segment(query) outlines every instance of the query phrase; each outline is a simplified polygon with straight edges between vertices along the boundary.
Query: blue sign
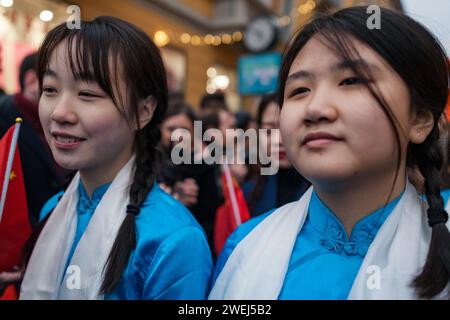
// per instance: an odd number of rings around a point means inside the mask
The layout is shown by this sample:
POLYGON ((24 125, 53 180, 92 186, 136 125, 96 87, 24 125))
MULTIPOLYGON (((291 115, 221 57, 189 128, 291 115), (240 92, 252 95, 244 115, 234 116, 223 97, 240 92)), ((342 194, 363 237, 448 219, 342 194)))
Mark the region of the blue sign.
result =
POLYGON ((239 85, 239 91, 241 95, 263 94, 275 91, 277 89, 278 81, 278 75, 281 63, 281 53, 276 52, 261 54, 244 56, 240 58, 238 63, 239 85))

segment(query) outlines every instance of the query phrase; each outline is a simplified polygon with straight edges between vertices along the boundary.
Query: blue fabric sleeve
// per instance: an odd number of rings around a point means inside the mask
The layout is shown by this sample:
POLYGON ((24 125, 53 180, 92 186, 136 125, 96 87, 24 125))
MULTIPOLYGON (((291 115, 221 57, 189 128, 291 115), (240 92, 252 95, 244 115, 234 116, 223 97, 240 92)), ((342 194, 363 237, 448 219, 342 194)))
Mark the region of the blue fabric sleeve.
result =
POLYGON ((162 242, 152 260, 147 273, 143 293, 143 299, 155 299, 166 300, 170 299, 205 300, 209 291, 212 271, 212 259, 208 244, 202 231, 196 227, 186 227, 175 232, 162 242))
POLYGON ((450 195, 450 189, 445 189, 441 191, 441 195, 443 198, 444 202, 444 206, 446 206, 448 202, 450 195))

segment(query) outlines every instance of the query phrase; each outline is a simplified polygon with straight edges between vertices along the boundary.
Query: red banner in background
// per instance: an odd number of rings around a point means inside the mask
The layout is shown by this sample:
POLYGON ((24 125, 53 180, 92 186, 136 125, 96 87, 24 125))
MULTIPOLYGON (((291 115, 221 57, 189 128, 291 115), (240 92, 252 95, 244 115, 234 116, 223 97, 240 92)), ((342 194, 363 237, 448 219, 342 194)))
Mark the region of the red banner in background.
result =
POLYGON ((16 145, 20 123, 17 123, 7 131, 5 135, 0 141, 0 272, 7 271, 11 271, 12 268, 20 263, 22 247, 30 236, 31 232, 31 227, 29 221, 26 194, 23 178, 19 149, 16 145))
POLYGON ((233 178, 227 165, 224 164, 221 178, 222 180, 222 188, 225 200, 224 204, 217 209, 214 230, 214 248, 218 257, 227 239, 234 230, 241 224, 250 219, 250 215, 246 201, 242 191, 237 181, 233 178))

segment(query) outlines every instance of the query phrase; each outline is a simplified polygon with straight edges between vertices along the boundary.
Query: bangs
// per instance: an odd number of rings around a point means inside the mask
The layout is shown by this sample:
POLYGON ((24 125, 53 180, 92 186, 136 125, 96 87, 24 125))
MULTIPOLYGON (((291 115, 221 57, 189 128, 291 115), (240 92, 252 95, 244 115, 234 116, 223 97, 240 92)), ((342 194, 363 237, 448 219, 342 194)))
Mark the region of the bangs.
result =
POLYGON ((81 29, 68 29, 65 22, 49 32, 39 51, 38 64, 38 74, 39 84, 42 92, 43 76, 49 68, 50 59, 52 54, 58 45, 65 42, 67 45, 67 56, 68 66, 75 80, 80 81, 89 81, 96 82, 107 95, 111 98, 118 109, 123 114, 125 113, 124 100, 120 91, 112 88, 119 88, 119 70, 120 46, 118 41, 114 36, 110 27, 105 24, 94 24, 90 22, 81 23, 81 29))

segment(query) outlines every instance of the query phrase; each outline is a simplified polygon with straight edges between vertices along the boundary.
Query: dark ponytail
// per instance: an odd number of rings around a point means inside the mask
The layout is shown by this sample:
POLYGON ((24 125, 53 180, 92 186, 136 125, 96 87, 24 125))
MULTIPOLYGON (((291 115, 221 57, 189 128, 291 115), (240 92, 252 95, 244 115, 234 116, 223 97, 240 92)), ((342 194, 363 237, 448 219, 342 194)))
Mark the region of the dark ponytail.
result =
POLYGON ((147 125, 143 130, 145 132, 140 132, 136 141, 136 155, 135 170, 132 184, 130 190, 130 202, 127 208, 127 214, 119 230, 106 264, 105 269, 105 276, 100 291, 101 294, 106 294, 113 291, 120 280, 123 272, 127 266, 131 252, 136 246, 136 239, 135 220, 140 211, 142 205, 153 186, 155 181, 155 165, 161 157, 161 152, 155 147, 161 138, 159 128, 147 125), (149 138, 145 137, 146 133, 149 138))
POLYGON ((437 295, 445 289, 449 282, 450 276, 450 233, 445 224, 448 219, 448 214, 444 209, 444 203, 440 191, 440 187, 441 183, 440 174, 443 163, 443 158, 442 149, 439 143, 439 129, 437 123, 423 144, 417 145, 411 145, 411 153, 415 155, 416 164, 420 172, 424 178, 424 186, 425 194, 429 206, 427 212, 428 224, 432 228, 431 241, 426 262, 421 273, 413 282, 414 287, 416 287, 418 295, 423 298, 431 298, 437 295))

